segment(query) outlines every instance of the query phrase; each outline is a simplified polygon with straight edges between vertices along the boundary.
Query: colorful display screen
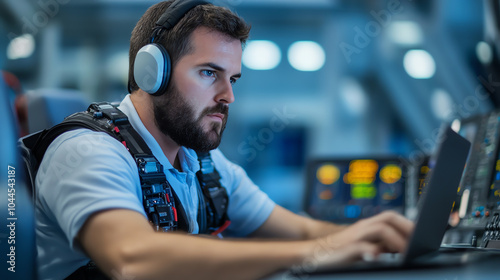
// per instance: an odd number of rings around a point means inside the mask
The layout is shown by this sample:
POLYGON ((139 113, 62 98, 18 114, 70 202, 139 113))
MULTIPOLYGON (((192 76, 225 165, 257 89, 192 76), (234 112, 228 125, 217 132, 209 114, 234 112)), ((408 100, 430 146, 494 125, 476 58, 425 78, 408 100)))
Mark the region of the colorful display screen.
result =
POLYGON ((407 171, 401 160, 395 158, 391 159, 318 160, 309 163, 307 178, 306 204, 305 208, 307 213, 315 218, 328 221, 346 223, 354 222, 362 218, 369 217, 386 210, 394 210, 400 213, 404 213, 405 199, 405 186, 407 171))

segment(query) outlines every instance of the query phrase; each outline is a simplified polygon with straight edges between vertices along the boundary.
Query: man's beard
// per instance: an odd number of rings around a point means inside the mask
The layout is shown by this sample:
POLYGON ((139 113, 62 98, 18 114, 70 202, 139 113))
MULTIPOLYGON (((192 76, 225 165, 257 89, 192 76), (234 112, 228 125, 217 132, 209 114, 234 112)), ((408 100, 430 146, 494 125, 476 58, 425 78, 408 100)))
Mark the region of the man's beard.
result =
POLYGON ((172 82, 166 94, 153 99, 154 116, 156 125, 162 133, 168 136, 179 145, 187 147, 199 152, 207 152, 218 147, 221 141, 222 135, 225 128, 228 116, 228 106, 220 103, 213 107, 204 109, 199 116, 195 117, 195 111, 182 96, 178 89, 172 82), (209 128, 207 132, 202 126, 203 118, 210 114, 219 113, 224 115, 222 123, 216 122, 208 122, 209 128))

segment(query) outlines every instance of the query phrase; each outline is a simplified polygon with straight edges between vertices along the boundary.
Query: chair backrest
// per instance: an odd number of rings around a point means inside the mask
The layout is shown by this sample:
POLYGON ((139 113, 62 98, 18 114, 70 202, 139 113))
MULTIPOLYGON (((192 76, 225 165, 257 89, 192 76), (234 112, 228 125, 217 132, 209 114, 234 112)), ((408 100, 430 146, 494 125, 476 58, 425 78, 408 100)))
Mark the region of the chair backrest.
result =
POLYGON ((65 117, 80 111, 85 111, 90 103, 80 91, 68 89, 38 89, 27 92, 28 121, 29 133, 33 133, 45 129, 49 128, 63 121, 65 117))
POLYGON ((27 99, 28 121, 29 134, 19 139, 18 144, 26 171, 27 184, 27 188, 34 201, 36 198, 36 191, 34 183, 38 168, 39 163, 36 159, 31 150, 34 146, 41 134, 39 132, 45 129, 48 129, 62 122, 64 118, 74 113, 86 110, 89 103, 80 91, 68 89, 38 89, 26 92, 27 99))
POLYGON ((36 279, 36 254, 33 206, 27 191, 24 166, 20 160, 20 155, 16 147, 16 143, 18 135, 16 119, 13 110, 13 105, 8 95, 6 86, 2 77, 0 75, 0 127, 2 130, 2 137, 0 137, 0 166, 2 170, 0 173, 0 190, 2 198, 8 197, 0 200, 0 220, 4 221, 0 235, 0 262, 4 266, 0 271, 0 279, 36 279))

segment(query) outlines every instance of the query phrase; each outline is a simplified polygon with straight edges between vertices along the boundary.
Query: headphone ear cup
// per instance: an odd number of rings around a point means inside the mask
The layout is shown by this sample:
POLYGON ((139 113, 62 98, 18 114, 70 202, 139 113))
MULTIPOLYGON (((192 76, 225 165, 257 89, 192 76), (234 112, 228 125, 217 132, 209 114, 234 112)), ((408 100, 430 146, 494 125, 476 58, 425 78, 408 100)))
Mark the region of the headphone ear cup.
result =
POLYGON ((171 63, 169 54, 163 46, 155 43, 151 43, 141 48, 137 54, 134 63, 134 79, 139 88, 152 95, 159 96, 166 90, 171 74, 171 63))

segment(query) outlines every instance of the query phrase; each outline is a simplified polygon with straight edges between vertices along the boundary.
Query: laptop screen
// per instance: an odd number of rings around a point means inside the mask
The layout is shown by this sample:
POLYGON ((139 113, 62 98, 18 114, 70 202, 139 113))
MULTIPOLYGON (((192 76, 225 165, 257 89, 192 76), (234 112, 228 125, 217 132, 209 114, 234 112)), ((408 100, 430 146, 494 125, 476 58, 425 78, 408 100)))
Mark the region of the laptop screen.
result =
POLYGON ((470 147, 470 142, 456 133, 450 127, 444 128, 436 150, 430 160, 434 165, 426 178, 427 183, 423 190, 421 197, 418 204, 418 215, 415 222, 416 226, 411 238, 406 254, 406 262, 418 256, 437 250, 440 246, 442 240, 446 229, 453 204, 467 159, 470 147))

